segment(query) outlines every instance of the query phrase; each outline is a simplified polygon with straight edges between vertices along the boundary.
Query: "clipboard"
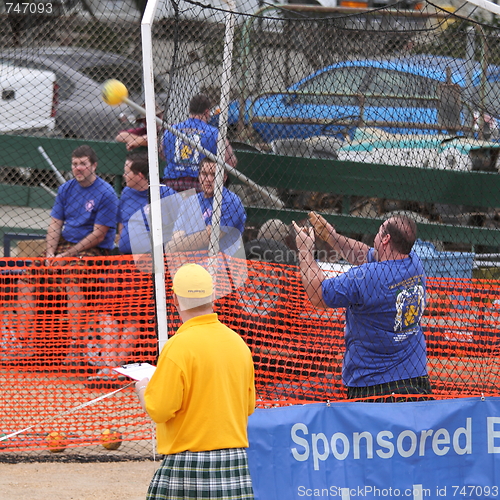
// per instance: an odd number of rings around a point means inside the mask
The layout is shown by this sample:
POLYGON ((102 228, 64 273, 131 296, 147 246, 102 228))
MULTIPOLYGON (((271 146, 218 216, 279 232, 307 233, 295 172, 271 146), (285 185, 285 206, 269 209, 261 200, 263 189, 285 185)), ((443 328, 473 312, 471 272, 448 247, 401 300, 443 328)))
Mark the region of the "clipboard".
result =
POLYGON ((146 377, 150 379, 155 371, 156 367, 148 363, 134 363, 116 367, 111 369, 119 373, 135 380, 140 380, 146 377))

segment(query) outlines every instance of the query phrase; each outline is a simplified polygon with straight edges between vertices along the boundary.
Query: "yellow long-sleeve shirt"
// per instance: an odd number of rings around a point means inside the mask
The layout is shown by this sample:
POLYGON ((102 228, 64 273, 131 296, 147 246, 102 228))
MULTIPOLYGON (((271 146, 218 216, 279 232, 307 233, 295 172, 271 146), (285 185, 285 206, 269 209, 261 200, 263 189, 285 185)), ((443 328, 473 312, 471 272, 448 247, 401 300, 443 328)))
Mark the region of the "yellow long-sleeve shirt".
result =
POLYGON ((254 412, 255 402, 254 369, 250 350, 238 334, 220 322, 215 313, 193 318, 184 323, 167 343, 161 352, 156 370, 145 391, 146 410, 157 425, 158 453, 163 454, 172 454, 184 451, 205 451, 218 449, 248 447, 247 427, 248 415, 254 412))

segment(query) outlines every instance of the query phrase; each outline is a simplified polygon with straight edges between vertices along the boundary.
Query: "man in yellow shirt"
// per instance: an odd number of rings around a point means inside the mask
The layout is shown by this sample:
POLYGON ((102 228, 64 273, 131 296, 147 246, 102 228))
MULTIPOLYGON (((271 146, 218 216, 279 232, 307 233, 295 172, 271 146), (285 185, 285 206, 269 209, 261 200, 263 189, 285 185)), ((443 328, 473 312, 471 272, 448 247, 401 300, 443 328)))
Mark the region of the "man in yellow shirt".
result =
POLYGON ((162 349, 156 370, 150 381, 146 378, 136 383, 136 391, 142 406, 156 423, 158 452, 166 456, 152 479, 148 492, 147 500, 193 498, 254 499, 246 451, 248 446, 247 427, 248 416, 254 412, 255 402, 254 369, 250 350, 238 334, 221 323, 213 309, 213 288, 211 275, 201 266, 196 264, 186 264, 179 269, 173 279, 174 303, 184 323, 162 349))

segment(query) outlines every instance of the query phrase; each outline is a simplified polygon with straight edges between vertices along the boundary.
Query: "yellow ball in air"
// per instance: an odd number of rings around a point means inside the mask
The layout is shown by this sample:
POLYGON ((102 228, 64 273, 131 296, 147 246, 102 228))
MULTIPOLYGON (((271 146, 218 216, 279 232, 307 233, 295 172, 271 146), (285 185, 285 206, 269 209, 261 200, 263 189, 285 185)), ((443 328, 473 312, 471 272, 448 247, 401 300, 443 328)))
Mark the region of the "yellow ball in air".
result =
POLYGON ((124 102, 125 99, 128 98, 128 91, 125 85, 119 81, 114 79, 111 79, 104 82, 102 90, 102 97, 105 103, 114 106, 118 105, 124 102))

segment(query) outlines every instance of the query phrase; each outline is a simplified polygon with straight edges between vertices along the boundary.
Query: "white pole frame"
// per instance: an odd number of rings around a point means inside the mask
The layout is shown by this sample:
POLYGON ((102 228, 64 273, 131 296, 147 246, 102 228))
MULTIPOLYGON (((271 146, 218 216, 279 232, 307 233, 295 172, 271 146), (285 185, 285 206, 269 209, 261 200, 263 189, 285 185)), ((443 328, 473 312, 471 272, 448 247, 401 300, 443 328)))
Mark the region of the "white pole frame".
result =
POLYGON ((219 120, 219 130, 217 138, 217 157, 219 160, 216 167, 216 174, 214 182, 214 193, 212 209, 212 229, 210 234, 209 251, 210 256, 215 257, 219 251, 220 241, 220 230, 221 208, 224 179, 224 169, 223 165, 226 151, 227 125, 228 119, 228 106, 232 72, 232 57, 234 37, 235 17, 234 13, 236 8, 234 0, 227 0, 229 10, 226 14, 226 25, 221 82, 220 111, 219 120))
POLYGON ((157 135, 155 101, 153 65, 152 38, 152 24, 156 13, 159 0, 148 0, 141 25, 144 82, 146 109, 146 122, 148 142, 148 152, 151 207, 151 227, 153 270, 154 279, 159 351, 160 353, 168 338, 168 327, 166 303, 165 274, 165 269, 163 249, 163 234, 161 210, 160 185, 158 157, 158 139, 157 135))
POLYGON ((497 5, 489 1, 485 0, 465 0, 470 3, 486 10, 494 14, 499 15, 500 15, 500 6, 497 5))

